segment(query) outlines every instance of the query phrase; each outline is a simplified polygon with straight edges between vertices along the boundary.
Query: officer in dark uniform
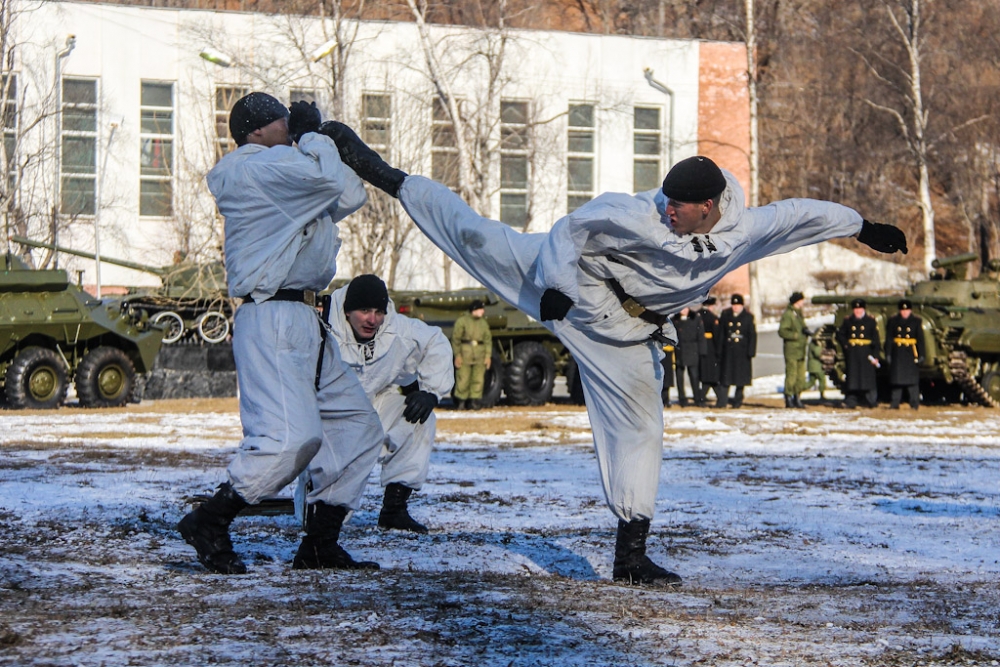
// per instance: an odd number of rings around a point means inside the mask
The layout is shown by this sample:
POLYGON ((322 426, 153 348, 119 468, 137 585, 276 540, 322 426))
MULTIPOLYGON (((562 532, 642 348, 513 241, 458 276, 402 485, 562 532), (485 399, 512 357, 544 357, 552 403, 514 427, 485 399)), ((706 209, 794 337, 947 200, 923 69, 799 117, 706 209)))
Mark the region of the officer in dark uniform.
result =
POLYGON ((866 314, 866 302, 859 298, 851 301, 852 315, 846 318, 837 332, 837 338, 844 352, 846 368, 846 374, 844 392, 845 397, 844 406, 848 408, 856 408, 861 398, 868 407, 875 407, 877 403, 876 369, 881 367, 881 343, 875 319, 866 314))
POLYGON ((672 319, 678 338, 675 357, 676 367, 676 377, 679 405, 684 408, 687 404, 684 375, 685 369, 690 380, 694 403, 698 407, 704 407, 704 397, 701 392, 700 369, 700 360, 705 347, 704 326, 701 317, 691 312, 689 308, 685 307, 679 313, 674 315, 672 319))
POLYGON ((735 385, 736 389, 733 398, 732 407, 737 408, 741 407, 744 397, 744 387, 752 383, 752 360, 756 353, 756 329, 753 315, 744 308, 744 301, 742 295, 736 294, 730 298, 731 306, 720 315, 721 342, 720 383, 717 406, 726 408, 729 403, 729 387, 735 385))
POLYGON ((713 309, 717 302, 715 297, 710 296, 702 303, 702 307, 697 313, 702 319, 704 328, 705 352, 700 360, 701 395, 707 401, 708 389, 712 389, 718 400, 719 390, 718 386, 719 380, 719 351, 718 346, 721 335, 721 330, 719 320, 713 309))
POLYGON ((885 357, 889 367, 889 381, 891 388, 891 409, 898 409, 904 388, 906 388, 910 407, 915 410, 919 407, 919 367, 926 355, 924 338, 921 318, 912 314, 912 303, 904 298, 898 304, 899 313, 888 320, 886 326, 885 357))

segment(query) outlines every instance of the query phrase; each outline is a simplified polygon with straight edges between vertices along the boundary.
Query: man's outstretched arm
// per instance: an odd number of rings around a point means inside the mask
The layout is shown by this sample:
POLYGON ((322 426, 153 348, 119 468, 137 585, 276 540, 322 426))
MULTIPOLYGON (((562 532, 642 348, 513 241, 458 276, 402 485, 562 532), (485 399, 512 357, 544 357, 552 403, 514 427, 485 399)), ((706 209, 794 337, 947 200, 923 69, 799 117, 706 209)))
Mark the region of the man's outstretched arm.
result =
POLYGON ((382 159, 380 155, 361 140, 349 126, 336 121, 328 121, 319 126, 318 132, 332 139, 338 147, 342 161, 354 170, 360 177, 393 197, 398 198, 398 192, 407 174, 401 170, 392 167, 382 159))

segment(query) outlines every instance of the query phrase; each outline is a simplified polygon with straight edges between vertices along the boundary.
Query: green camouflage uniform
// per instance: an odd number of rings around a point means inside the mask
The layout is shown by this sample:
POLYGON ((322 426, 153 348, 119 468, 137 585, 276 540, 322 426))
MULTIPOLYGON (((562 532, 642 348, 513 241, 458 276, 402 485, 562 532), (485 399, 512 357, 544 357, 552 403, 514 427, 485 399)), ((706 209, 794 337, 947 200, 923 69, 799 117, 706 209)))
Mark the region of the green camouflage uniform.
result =
POLYGON ((475 318, 469 313, 464 313, 456 320, 452 335, 452 346, 455 357, 462 360, 461 366, 456 369, 456 374, 454 395, 457 400, 463 401, 468 399, 477 400, 482 398, 487 359, 490 358, 492 346, 492 335, 485 317, 475 318))

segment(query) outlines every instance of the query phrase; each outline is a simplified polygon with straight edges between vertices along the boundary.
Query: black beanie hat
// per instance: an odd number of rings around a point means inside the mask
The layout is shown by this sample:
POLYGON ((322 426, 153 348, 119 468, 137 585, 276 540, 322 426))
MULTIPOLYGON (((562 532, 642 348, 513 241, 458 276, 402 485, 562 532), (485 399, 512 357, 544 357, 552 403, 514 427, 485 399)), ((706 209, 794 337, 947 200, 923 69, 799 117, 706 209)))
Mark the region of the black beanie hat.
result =
POLYGON ((663 181, 662 190, 667 197, 682 202, 700 202, 712 199, 720 194, 725 190, 727 183, 722 171, 711 159, 701 156, 694 156, 680 161, 671 168, 663 181))
POLYGON ((346 291, 343 307, 345 314, 355 310, 372 309, 387 312, 389 297, 385 283, 377 276, 370 274, 364 274, 354 278, 349 284, 346 291))
POLYGON ((476 310, 485 308, 485 305, 483 301, 479 299, 474 299, 469 307, 469 312, 472 312, 476 310))
POLYGON ((237 145, 241 146, 246 143, 246 137, 251 133, 281 118, 289 116, 289 110, 282 103, 272 96, 261 92, 252 92, 238 100, 232 108, 229 119, 229 126, 230 132, 237 145))
POLYGON ((804 299, 804 296, 802 292, 797 291, 793 292, 789 298, 789 304, 792 305, 799 301, 804 299))

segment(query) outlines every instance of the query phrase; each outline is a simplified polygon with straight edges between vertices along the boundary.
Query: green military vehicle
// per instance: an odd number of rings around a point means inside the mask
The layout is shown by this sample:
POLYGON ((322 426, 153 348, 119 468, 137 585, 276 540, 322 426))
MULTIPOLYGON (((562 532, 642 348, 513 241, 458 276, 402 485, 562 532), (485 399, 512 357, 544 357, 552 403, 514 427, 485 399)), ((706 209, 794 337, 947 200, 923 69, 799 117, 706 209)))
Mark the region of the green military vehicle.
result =
MULTIPOLYGON (((913 305, 913 313, 921 318, 926 347, 926 356, 920 368, 922 401, 930 404, 956 402, 973 403, 991 407, 1000 407, 1000 260, 994 259, 984 263, 985 270, 973 279, 969 277, 970 266, 978 257, 974 252, 933 261, 935 272, 929 280, 914 283, 904 295, 913 305)), ((851 312, 850 301, 858 297, 866 299, 868 312, 876 321, 884 344, 886 321, 898 312, 897 305, 901 296, 823 295, 811 298, 814 304, 837 304, 834 323, 825 326, 816 334, 825 347, 823 356, 824 368, 833 382, 839 387, 843 384, 845 366, 843 352, 836 340, 836 331, 851 312)), ((887 368, 879 369, 880 395, 885 396, 887 368)))
POLYGON ((515 405, 542 405, 551 399, 557 375, 565 375, 571 401, 582 405, 583 395, 575 364, 570 354, 557 337, 535 320, 511 305, 499 299, 496 294, 484 289, 468 289, 448 292, 391 292, 398 312, 441 328, 449 339, 455 321, 477 299, 486 303, 485 316, 491 328, 493 343, 491 368, 487 371, 482 405, 489 407, 498 403, 504 394, 508 403, 515 405))
POLYGON ((8 251, 0 267, 0 377, 3 385, 2 397, 9 408, 49 409, 59 407, 65 400, 69 383, 73 381, 81 405, 85 407, 118 407, 136 398, 137 374, 149 373, 160 349, 164 330, 150 323, 145 315, 121 300, 98 300, 70 282, 65 270, 33 270, 19 257, 8 251))
MULTIPOLYGON (((169 266, 158 267, 102 256, 99 261, 159 276, 162 284, 160 288, 131 287, 123 299, 135 309, 146 311, 153 322, 163 324, 166 331, 163 342, 169 344, 185 341, 201 341, 211 344, 221 343, 228 338, 235 309, 234 300, 228 297, 225 269, 221 262, 199 264, 185 260, 169 266)), ((96 259, 95 254, 12 235, 11 240, 27 246, 47 249, 90 259, 96 259)))

